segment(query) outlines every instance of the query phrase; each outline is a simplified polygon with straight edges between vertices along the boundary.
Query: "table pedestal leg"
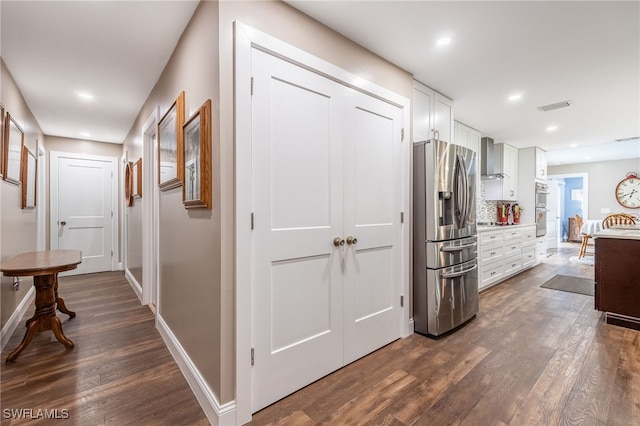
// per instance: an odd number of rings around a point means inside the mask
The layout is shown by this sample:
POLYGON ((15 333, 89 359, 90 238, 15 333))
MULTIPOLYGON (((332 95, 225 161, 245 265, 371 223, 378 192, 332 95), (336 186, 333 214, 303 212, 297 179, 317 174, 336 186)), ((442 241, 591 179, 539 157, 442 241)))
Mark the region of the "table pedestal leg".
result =
POLYGON ((38 276, 34 276, 34 285, 36 289, 36 301, 35 299, 36 310, 35 314, 28 322, 28 329, 20 345, 9 354, 5 363, 13 362, 18 356, 31 342, 37 333, 41 331, 52 330, 55 336, 66 348, 71 349, 74 347, 73 342, 65 336, 62 330, 60 319, 56 317, 56 306, 55 287, 57 279, 57 274, 38 276))
MULTIPOLYGON (((69 315, 70 318, 75 318, 77 314, 73 311, 70 311, 66 306, 65 302, 62 298, 58 296, 58 278, 56 273, 55 280, 54 289, 55 301, 57 310, 65 314, 69 315)), ((25 326, 28 327, 31 322, 35 320, 35 315, 26 321, 25 326)))

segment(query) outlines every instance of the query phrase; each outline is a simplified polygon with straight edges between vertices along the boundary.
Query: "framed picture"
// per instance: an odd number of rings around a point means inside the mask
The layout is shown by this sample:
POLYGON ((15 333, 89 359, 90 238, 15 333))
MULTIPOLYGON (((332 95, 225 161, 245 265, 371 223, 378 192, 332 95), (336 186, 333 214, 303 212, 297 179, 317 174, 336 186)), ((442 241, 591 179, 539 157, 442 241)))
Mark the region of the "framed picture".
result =
POLYGON ((583 201, 583 189, 571 189, 571 200, 574 201, 583 201))
POLYGON ((22 167, 21 171, 22 189, 22 209, 36 207, 36 189, 37 167, 37 158, 35 154, 30 151, 27 147, 23 147, 22 154, 22 167))
POLYGON ((132 207, 134 202, 133 193, 133 162, 127 162, 125 168, 125 179, 124 183, 125 189, 125 199, 126 207, 132 207))
POLYGON ((182 185, 182 178, 183 174, 181 168, 183 164, 182 155, 183 146, 182 139, 182 128, 184 123, 185 107, 185 95, 182 91, 176 100, 162 118, 158 124, 158 136, 157 140, 158 146, 158 179, 160 190, 168 190, 182 185))
POLYGON ((132 170, 132 175, 133 179, 132 184, 132 194, 134 198, 142 198, 142 157, 133 163, 132 170))
POLYGON ((186 208, 211 208, 211 100, 207 100, 189 119, 183 126, 184 141, 183 194, 183 202, 186 208))
POLYGON ((6 181, 19 185, 21 177, 21 170, 22 150, 24 142, 24 131, 8 112, 5 117, 5 141, 3 153, 4 172, 3 177, 6 181))
POLYGON ((0 177, 4 176, 4 149, 5 129, 4 125, 5 119, 5 114, 4 107, 2 103, 0 103, 0 177))

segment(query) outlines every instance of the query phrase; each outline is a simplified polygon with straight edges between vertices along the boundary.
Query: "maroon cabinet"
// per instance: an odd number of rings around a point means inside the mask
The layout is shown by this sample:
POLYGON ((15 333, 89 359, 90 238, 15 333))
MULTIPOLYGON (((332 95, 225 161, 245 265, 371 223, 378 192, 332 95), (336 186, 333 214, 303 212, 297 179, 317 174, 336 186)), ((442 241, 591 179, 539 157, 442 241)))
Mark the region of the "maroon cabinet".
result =
POLYGON ((607 315, 607 322, 633 327, 640 326, 640 240, 630 239, 606 238, 600 237, 595 239, 596 258, 595 273, 595 308, 614 315, 607 315), (610 321, 609 317, 617 318, 615 314, 631 317, 628 324, 619 324, 620 320, 610 321))

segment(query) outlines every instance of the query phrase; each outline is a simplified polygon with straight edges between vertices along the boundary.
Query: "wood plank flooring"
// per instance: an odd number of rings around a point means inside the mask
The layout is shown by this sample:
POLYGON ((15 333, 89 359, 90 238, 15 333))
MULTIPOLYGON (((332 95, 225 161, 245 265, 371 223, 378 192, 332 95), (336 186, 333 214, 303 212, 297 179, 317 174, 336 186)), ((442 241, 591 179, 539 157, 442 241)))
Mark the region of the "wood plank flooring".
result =
POLYGON ((569 262, 569 257, 577 255, 579 244, 565 244, 541 265, 480 293, 480 312, 474 320, 454 334, 435 340, 415 334, 408 338, 399 340, 254 414, 251 425, 471 425, 612 425, 627 426, 640 425, 640 332, 606 324, 593 306, 593 297, 539 287, 557 273, 594 279, 593 267, 569 262))
MULTIPOLYGON (((606 324, 593 308, 593 297, 539 287, 553 275, 560 274, 593 278, 593 267, 568 262, 579 250, 578 244, 569 244, 538 266, 480 294, 480 313, 471 323, 450 336, 437 340, 415 335, 394 342, 253 415, 252 425, 593 425, 640 426, 640 332, 606 324)), ((14 364, 4 365, 5 356, 21 341, 25 329, 19 326, 2 353, 0 401, 3 425, 57 423, 61 420, 4 419, 4 409, 68 410, 68 425, 204 425, 209 423, 155 328, 153 316, 147 307, 141 306, 121 272, 61 278, 60 291, 69 308, 78 312, 74 320, 60 313, 65 333, 77 346, 69 352, 48 332, 40 333, 14 364)), ((32 307, 23 320, 34 314, 32 307)))
MULTIPOLYGON (((69 316, 59 313, 65 335, 75 343, 74 350, 67 350, 58 342, 50 331, 40 333, 13 363, 5 364, 6 355, 21 342, 26 328, 19 325, 2 352, 0 401, 3 425, 10 425, 60 423, 78 425, 208 425, 207 419, 155 327, 155 319, 148 307, 142 306, 121 271, 59 278, 59 292, 69 309, 76 312, 76 318, 69 320, 69 316), (58 416, 57 420, 43 420, 44 416, 58 416), (19 410, 12 420, 11 410, 19 410)), ((33 306, 24 316, 23 321, 34 314, 33 306)))

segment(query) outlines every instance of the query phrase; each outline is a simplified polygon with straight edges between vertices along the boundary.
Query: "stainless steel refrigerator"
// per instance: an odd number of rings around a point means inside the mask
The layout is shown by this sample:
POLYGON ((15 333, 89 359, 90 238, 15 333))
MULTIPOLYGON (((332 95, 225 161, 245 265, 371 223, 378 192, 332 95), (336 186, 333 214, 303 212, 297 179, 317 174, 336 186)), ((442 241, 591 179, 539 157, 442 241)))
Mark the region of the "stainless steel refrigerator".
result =
POLYGON ((474 317, 478 311, 478 293, 476 203, 477 155, 472 150, 443 141, 433 139, 413 144, 413 293, 414 327, 416 332, 435 337, 439 337, 459 327, 474 317))

